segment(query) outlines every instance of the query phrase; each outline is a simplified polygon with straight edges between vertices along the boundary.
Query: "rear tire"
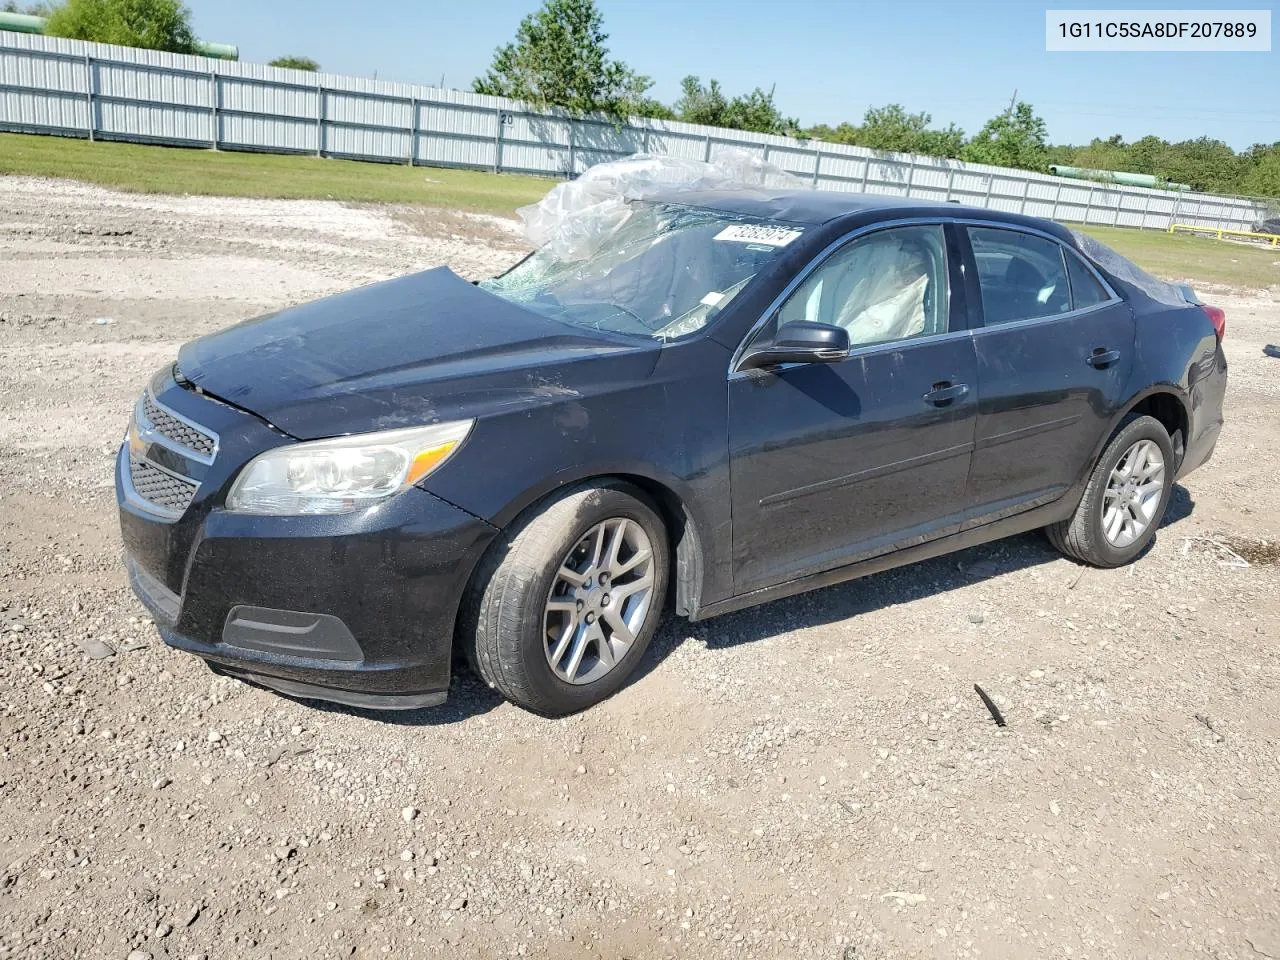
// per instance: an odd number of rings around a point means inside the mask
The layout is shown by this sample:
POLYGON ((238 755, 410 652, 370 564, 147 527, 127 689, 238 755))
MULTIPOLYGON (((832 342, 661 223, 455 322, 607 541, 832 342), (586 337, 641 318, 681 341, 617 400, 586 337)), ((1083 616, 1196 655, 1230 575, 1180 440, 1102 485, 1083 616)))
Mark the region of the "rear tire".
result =
POLYGON ((560 716, 583 710, 609 697, 626 681, 640 661, 662 616, 670 557, 667 534, 659 514, 640 491, 620 482, 603 481, 571 488, 552 501, 518 519, 489 551, 470 587, 463 609, 461 640, 474 670, 507 700, 541 715, 560 716))
POLYGON ((1129 563, 1144 551, 1159 528, 1172 492, 1176 464, 1172 443, 1164 426, 1151 416, 1133 414, 1123 420, 1103 452, 1090 477, 1079 505, 1070 519, 1045 528, 1049 541, 1063 554, 1084 563, 1108 569, 1129 563))

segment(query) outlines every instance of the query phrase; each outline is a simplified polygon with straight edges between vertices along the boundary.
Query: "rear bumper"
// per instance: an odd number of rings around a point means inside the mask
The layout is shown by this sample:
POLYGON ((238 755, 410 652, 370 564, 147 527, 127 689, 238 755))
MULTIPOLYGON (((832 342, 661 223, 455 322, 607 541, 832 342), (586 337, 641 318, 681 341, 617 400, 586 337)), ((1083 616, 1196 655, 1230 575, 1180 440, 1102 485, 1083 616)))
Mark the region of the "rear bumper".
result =
MULTIPOLYGON (((265 517, 229 513, 219 505, 237 468, 266 446, 250 441, 259 428, 245 425, 246 449, 235 450, 226 442, 195 500, 176 521, 155 517, 127 497, 128 453, 124 447, 117 459, 116 488, 127 571, 135 593, 152 614, 167 645, 202 657, 219 671, 292 695, 379 709, 412 708, 442 703, 448 691, 456 614, 472 570, 497 531, 483 521, 416 487, 373 508, 336 517, 265 517)), ((190 395, 162 397, 171 405, 207 402, 190 395)), ((188 406, 182 410, 198 422, 206 412, 188 406)), ((221 422, 224 441, 236 433, 221 422)))
POLYGON ((1177 473, 1178 480, 1208 462, 1213 454, 1224 423, 1223 406, 1227 384, 1227 361, 1220 344, 1213 357, 1199 366, 1200 377, 1191 385, 1188 425, 1189 436, 1186 442, 1186 448, 1177 473))

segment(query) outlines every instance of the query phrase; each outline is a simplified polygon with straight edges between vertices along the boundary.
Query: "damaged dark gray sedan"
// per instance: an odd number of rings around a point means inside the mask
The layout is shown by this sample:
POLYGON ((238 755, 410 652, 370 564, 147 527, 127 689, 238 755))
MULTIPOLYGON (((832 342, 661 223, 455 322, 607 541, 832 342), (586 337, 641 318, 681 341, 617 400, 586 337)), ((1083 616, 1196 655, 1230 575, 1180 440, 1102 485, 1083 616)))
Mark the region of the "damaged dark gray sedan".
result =
POLYGON ((994 211, 854 194, 767 191, 675 192, 630 202, 599 244, 569 258, 543 248, 500 277, 474 285, 438 268, 255 319, 191 343, 145 387, 117 461, 117 491, 130 579, 169 643, 229 674, 290 694, 377 708, 416 708, 444 701, 456 653, 509 700, 542 714, 569 714, 605 699, 632 675, 665 611, 696 620, 1040 527, 1066 555, 1107 567, 1138 558, 1158 529, 1175 480, 1209 459, 1222 425, 1224 315, 1056 223, 994 211))

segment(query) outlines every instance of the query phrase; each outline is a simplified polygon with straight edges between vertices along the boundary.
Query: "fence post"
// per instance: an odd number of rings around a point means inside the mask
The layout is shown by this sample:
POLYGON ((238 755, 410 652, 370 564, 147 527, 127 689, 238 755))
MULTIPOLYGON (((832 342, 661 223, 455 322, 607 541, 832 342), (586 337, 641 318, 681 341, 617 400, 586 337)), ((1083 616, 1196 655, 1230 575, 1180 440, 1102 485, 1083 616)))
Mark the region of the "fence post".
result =
POLYGON ((764 163, 769 163, 769 158, 770 144, 766 143, 763 147, 763 155, 762 159, 764 163))
POLYGON ((951 200, 955 176, 955 167, 950 167, 946 188, 946 194, 945 199, 948 203, 951 200))
POLYGON ((1057 220, 1058 218, 1058 209, 1062 191, 1064 186, 1060 183, 1057 186, 1053 201, 1052 209, 1050 219, 1057 220))
POLYGON ((319 75, 317 73, 316 84, 317 105, 316 118, 316 157, 323 157, 323 150, 324 132, 323 127, 325 110, 324 107, 324 92, 319 75))
POLYGON ((502 142, 503 110, 499 104, 495 108, 496 129, 495 127, 493 172, 498 173, 501 169, 501 158, 502 142))
POLYGON ((1091 210, 1093 197, 1096 184, 1091 183, 1087 197, 1084 215, 1082 221, 1083 224, 1087 224, 1091 210))
POLYGON ((871 157, 864 157, 864 171, 861 186, 861 192, 866 193, 869 179, 870 167, 872 159, 871 157))
POLYGON ((1146 196, 1146 202, 1143 208, 1139 225, 1139 229, 1145 229, 1147 216, 1151 206, 1152 200, 1152 194, 1148 193, 1146 196))
POLYGON ((983 204, 984 208, 990 208, 990 203, 993 190, 995 175, 988 175, 988 185, 983 204))
POLYGON ((411 121, 409 147, 407 161, 408 165, 413 166, 416 161, 416 155, 419 133, 419 105, 420 101, 414 97, 410 98, 411 121))
POLYGON ((211 93, 211 150, 217 151, 220 138, 219 123, 219 111, 220 87, 215 70, 211 67, 209 73, 211 93))
POLYGON ((1178 222, 1178 215, 1182 197, 1182 189, 1177 189, 1175 196, 1175 200, 1173 210, 1170 216, 1170 227, 1171 227, 1178 222))
POLYGON ((905 187, 904 196, 910 197, 914 179, 914 174, 916 169, 915 156, 911 155, 909 166, 907 181, 905 187))
POLYGON ((1020 214, 1025 215, 1031 182, 1029 179, 1024 181, 1024 187, 1021 199, 1020 214))
POLYGON ((91 143, 95 140, 95 125, 93 92, 94 80, 91 55, 86 52, 84 56, 84 61, 86 72, 87 123, 88 138, 91 143))
POLYGON ((569 179, 573 179, 576 173, 575 158, 575 121, 573 117, 568 117, 568 175, 569 179))
POLYGON ((1118 226, 1119 221, 1122 210, 1125 193, 1122 191, 1117 191, 1116 203, 1115 206, 1112 226, 1118 226))
POLYGON ((812 187, 817 188, 819 182, 820 170, 822 155, 821 149, 815 146, 814 151, 815 161, 812 176, 812 187))
POLYGON ((712 145, 711 134, 705 135, 704 162, 710 162, 712 145))

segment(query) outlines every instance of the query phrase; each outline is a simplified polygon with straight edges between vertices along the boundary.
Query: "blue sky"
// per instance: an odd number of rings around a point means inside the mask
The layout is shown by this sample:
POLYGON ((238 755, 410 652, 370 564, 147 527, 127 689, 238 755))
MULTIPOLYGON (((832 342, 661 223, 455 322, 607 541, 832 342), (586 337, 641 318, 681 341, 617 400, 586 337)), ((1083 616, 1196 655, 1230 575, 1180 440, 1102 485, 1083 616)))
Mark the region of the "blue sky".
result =
MULTIPOLYGON (((780 108, 803 123, 858 121, 867 107, 895 102, 931 113, 936 124, 955 122, 971 134, 1008 103, 1015 90, 1046 119, 1051 142, 1077 142, 1118 133, 1131 140, 1150 132, 1174 141, 1209 134, 1241 150, 1256 142, 1280 142, 1280 52, 1256 53, 1046 53, 1043 12, 1051 3, 1016 0, 599 0, 612 54, 656 81, 651 93, 668 103, 678 96, 680 79, 689 73, 717 78, 730 94, 775 85, 780 108)), ((201 39, 239 44, 242 60, 265 61, 287 52, 311 56, 327 71, 466 88, 487 67, 495 47, 512 38, 522 17, 538 7, 540 0, 194 0, 187 0, 201 39)), ((1183 0, 1182 6, 1201 9, 1263 7, 1271 0, 1216 3, 1212 0, 1183 0)), ((1130 3, 1111 7, 1144 8, 1152 4, 1130 3)), ((1053 7, 1087 6, 1063 1, 1053 7)))

